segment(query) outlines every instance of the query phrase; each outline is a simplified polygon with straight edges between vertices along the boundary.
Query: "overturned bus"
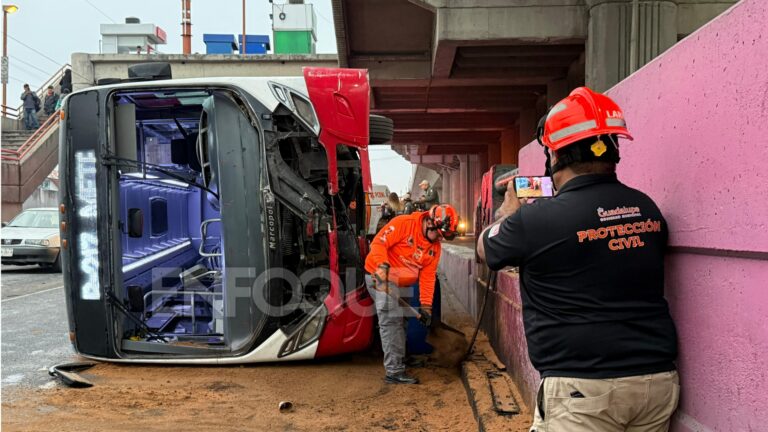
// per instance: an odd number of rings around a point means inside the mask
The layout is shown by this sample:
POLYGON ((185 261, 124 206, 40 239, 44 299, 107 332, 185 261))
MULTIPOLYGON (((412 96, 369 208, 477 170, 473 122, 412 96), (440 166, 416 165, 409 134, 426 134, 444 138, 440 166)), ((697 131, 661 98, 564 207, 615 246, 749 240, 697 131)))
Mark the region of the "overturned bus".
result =
POLYGON ((369 84, 366 70, 306 67, 303 78, 208 78, 117 83, 77 91, 68 97, 62 111, 60 158, 61 192, 61 232, 64 281, 72 343, 79 354, 94 359, 120 362, 218 364, 307 359, 363 350, 371 343, 374 313, 364 285, 362 264, 366 252, 367 194, 372 190, 367 145, 391 140, 392 120, 369 115, 369 84))

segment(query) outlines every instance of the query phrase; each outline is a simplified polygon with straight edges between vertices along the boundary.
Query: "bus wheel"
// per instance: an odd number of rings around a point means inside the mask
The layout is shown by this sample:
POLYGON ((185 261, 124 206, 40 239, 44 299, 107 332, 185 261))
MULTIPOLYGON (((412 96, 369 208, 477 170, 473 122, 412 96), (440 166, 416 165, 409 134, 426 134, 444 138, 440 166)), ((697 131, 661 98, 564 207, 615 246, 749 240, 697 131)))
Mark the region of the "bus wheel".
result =
POLYGON ((393 135, 393 122, 390 118, 378 115, 370 115, 369 120, 369 124, 370 144, 385 144, 391 142, 393 135))

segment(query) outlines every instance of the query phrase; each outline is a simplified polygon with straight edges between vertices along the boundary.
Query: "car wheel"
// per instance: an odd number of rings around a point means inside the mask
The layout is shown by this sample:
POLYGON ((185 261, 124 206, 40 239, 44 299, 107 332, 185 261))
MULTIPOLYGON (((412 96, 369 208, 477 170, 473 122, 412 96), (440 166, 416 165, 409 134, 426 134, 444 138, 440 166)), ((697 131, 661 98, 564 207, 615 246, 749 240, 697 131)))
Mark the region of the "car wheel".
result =
POLYGON ((62 272, 61 257, 61 253, 59 253, 56 259, 53 264, 49 267, 48 268, 51 272, 60 273, 62 272))
POLYGON ((393 137, 393 120, 387 117, 378 115, 370 115, 369 120, 369 126, 370 144, 383 144, 391 142, 393 137))

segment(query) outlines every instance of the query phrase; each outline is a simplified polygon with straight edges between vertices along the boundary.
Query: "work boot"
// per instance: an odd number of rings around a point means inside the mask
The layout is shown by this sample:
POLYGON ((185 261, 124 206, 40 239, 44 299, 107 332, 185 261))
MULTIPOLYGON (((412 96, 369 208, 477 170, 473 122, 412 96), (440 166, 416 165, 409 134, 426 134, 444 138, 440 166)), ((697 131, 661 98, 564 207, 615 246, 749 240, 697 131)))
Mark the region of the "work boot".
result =
POLYGON ((414 368, 420 368, 425 367, 426 363, 426 358, 423 356, 406 356, 404 359, 404 363, 407 367, 414 368))
POLYGON ((386 375, 385 382, 389 384, 417 384, 420 382, 417 378, 406 375, 403 371, 401 373, 393 375, 386 375))

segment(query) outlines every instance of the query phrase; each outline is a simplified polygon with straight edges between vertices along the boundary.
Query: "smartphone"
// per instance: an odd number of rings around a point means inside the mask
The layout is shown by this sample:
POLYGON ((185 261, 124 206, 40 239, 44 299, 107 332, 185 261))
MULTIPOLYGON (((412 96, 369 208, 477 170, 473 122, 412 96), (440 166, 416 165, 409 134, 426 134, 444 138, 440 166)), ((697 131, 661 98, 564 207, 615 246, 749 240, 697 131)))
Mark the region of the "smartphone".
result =
POLYGON ((520 198, 548 198, 554 196, 554 192, 551 177, 545 176, 516 176, 514 180, 514 185, 517 197, 520 198))

